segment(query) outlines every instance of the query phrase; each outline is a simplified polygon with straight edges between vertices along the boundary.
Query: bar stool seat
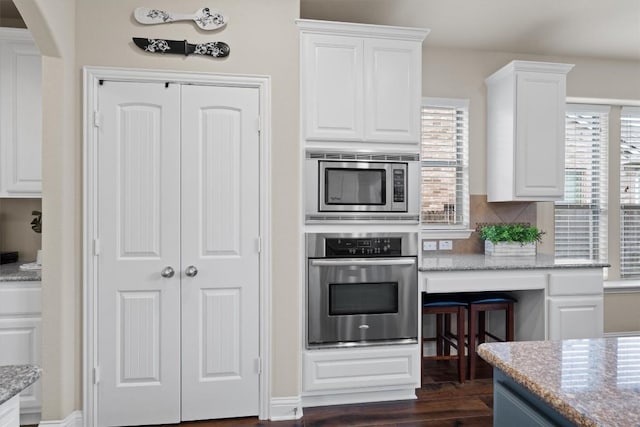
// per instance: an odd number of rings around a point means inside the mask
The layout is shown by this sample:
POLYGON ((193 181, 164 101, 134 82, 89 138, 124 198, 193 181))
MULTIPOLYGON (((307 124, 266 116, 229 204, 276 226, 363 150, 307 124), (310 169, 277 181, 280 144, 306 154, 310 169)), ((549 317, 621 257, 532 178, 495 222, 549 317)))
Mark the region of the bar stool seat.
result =
POLYGON ((486 292, 481 293, 471 293, 467 295, 469 317, 468 324, 468 347, 469 369, 469 380, 474 380, 476 372, 477 345, 485 342, 487 335, 496 341, 514 341, 514 335, 515 324, 514 315, 514 305, 518 300, 508 293, 486 292), (500 338, 486 329, 486 313, 490 311, 497 311, 500 310, 505 310, 505 339, 500 338))
POLYGON ((467 306, 466 300, 462 295, 454 294, 423 294, 422 307, 422 316, 433 314, 436 316, 436 331, 434 337, 424 337, 424 331, 421 341, 421 383, 423 377, 424 359, 441 360, 447 360, 458 359, 458 378, 460 383, 464 383, 465 379, 465 346, 464 342, 465 328, 465 314, 467 306), (436 355, 424 357, 424 345, 425 341, 436 341, 436 355), (456 316, 457 333, 454 335, 451 331, 451 314, 456 316), (452 356, 450 350, 452 346, 457 350, 457 354, 452 356))

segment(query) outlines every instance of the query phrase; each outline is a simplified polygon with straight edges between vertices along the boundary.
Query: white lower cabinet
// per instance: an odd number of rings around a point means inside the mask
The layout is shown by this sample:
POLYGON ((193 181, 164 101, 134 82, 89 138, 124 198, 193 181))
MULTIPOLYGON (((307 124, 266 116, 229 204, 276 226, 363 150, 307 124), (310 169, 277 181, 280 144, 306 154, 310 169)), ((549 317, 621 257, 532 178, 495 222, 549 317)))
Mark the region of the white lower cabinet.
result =
POLYGON ((415 388, 420 387, 420 356, 419 345, 405 345, 380 346, 352 349, 306 350, 303 354, 303 406, 309 406, 390 400, 401 398, 415 398, 415 388))
MULTIPOLYGON (((41 365, 41 282, 0 282, 0 365, 29 364, 41 365)), ((41 388, 39 380, 20 394, 20 414, 24 423, 33 424, 39 422, 41 407, 41 388)), ((1 422, 0 426, 5 426, 1 422)))
POLYGON ((20 399, 18 395, 17 395, 0 405, 0 427, 18 427, 20 424, 20 399))
POLYGON ((601 268, 592 271, 576 272, 559 272, 550 274, 549 280, 548 303, 548 338, 552 340, 567 339, 594 338, 603 336, 603 281, 601 268))

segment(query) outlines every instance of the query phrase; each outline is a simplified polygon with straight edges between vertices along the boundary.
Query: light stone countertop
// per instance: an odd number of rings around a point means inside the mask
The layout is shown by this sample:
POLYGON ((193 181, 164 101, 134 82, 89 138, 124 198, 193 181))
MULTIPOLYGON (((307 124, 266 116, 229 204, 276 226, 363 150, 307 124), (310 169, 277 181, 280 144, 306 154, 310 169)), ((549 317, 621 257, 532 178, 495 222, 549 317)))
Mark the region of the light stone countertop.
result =
POLYGON ((640 336, 554 341, 530 341, 480 344, 478 354, 489 363, 500 370, 530 391, 569 420, 579 426, 640 426, 640 336))
POLYGON ((491 270, 544 269, 579 268, 596 268, 609 267, 608 263, 585 261, 573 261, 558 259, 549 255, 539 254, 535 256, 515 256, 511 257, 505 256, 493 256, 482 254, 476 254, 444 255, 441 253, 437 255, 423 257, 419 270, 424 272, 435 271, 458 271, 491 270))
POLYGON ((20 265, 25 264, 24 262, 17 262, 19 263, 0 264, 0 282, 17 281, 41 281, 41 270, 28 270, 24 271, 19 268, 20 265))
POLYGON ((41 370, 38 366, 32 365, 8 365, 6 366, 0 366, 0 405, 7 401, 24 390, 40 378, 41 370))

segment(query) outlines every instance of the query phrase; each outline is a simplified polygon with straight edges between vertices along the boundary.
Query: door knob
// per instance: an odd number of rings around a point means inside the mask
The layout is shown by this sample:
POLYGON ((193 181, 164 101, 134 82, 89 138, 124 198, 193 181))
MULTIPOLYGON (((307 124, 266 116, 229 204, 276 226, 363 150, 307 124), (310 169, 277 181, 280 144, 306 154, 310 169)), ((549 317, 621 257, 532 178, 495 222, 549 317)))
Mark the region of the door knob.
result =
POLYGON ((175 272, 173 268, 171 266, 167 266, 160 273, 163 278, 169 278, 173 277, 175 272))
POLYGON ((197 275, 198 271, 198 269, 194 266, 190 266, 185 269, 185 274, 189 277, 193 277, 197 275))

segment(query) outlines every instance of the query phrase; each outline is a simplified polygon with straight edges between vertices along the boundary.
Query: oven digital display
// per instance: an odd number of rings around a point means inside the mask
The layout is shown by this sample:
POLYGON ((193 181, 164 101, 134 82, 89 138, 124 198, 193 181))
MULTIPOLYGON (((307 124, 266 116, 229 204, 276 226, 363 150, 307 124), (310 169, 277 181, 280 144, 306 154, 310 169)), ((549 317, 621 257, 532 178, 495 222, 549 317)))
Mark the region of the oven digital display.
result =
POLYGON ((376 282, 374 283, 339 283, 329 284, 329 316, 383 314, 394 314, 398 313, 398 282, 376 282))

